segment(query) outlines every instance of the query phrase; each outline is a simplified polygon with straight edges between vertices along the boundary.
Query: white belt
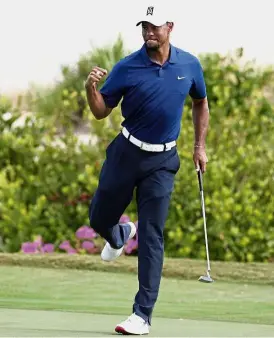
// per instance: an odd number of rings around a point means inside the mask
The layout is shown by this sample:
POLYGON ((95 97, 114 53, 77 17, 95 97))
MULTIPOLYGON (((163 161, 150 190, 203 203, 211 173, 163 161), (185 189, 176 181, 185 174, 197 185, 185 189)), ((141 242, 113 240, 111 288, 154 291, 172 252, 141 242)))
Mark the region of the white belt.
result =
POLYGON ((125 137, 132 143, 137 146, 141 149, 146 151, 157 152, 169 151, 170 149, 176 145, 176 141, 168 142, 170 143, 160 144, 152 144, 141 141, 131 135, 125 127, 123 127, 122 132, 125 137))

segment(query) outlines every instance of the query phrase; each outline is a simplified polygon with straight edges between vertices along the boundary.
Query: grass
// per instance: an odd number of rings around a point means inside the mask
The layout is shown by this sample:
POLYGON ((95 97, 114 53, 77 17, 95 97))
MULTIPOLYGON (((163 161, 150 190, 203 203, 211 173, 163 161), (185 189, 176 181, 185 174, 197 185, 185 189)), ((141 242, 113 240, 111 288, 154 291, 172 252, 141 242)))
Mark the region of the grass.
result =
MULTIPOLYGON (((57 310, 83 312, 87 312, 99 314, 115 314, 127 315, 131 310, 132 302, 137 289, 137 278, 132 275, 101 272, 15 267, 0 267, 1 278, 0 299, 0 306, 7 308, 42 310, 57 310)), ((274 290, 272 286, 220 282, 212 284, 205 284, 193 281, 162 278, 161 290, 155 313, 157 317, 195 319, 225 321, 231 321, 247 323, 268 324, 274 325, 274 290)))
MULTIPOLYGON (((122 256, 117 261, 110 263, 103 262, 98 255, 67 255, 63 254, 41 255, 7 254, 0 254, 0 266, 20 266, 65 269, 73 269, 95 271, 102 271, 126 273, 132 273, 136 274, 137 270, 137 262, 136 257, 127 256, 129 257, 122 256)), ((225 262, 211 262, 212 276, 216 281, 235 281, 256 283, 274 285, 274 263, 247 263, 225 262)), ((196 280, 200 275, 205 273, 206 266, 206 262, 199 260, 166 258, 164 263, 163 276, 169 278, 174 278, 188 280, 196 280)))
MULTIPOLYGON (((0 324, 0 336, 5 337, 95 337, 114 337, 114 326, 120 322, 122 317, 117 315, 105 315, 81 313, 75 313, 55 311, 13 310, 5 309, 1 311, 0 324)), ((188 320, 160 318, 156 317, 153 321, 150 336, 161 337, 273 337, 273 326, 234 323, 188 320)))
MULTIPOLYGON (((137 290, 137 276, 132 273, 96 271, 90 269, 91 260, 78 257, 62 258, 66 264, 78 261, 85 265, 86 269, 73 269, 71 263, 69 269, 65 269, 63 264, 57 262, 54 268, 48 268, 49 262, 58 261, 56 257, 24 257, 20 262, 25 264, 28 259, 32 262, 33 267, 21 266, 9 266, 1 260, 0 271, 1 276, 0 299, 0 336, 11 337, 17 336, 24 337, 109 337, 113 336, 115 325, 131 313, 133 299, 137 290), (62 269, 57 268, 57 264, 62 265, 62 269), (43 268, 36 267, 41 264, 43 268)), ((169 276, 169 278, 163 277, 159 297, 154 312, 151 332, 150 336, 163 337, 274 337, 274 287, 266 283, 242 282, 238 279, 234 282, 221 280, 212 284, 206 284, 200 283, 196 280, 177 278, 169 276)), ((106 270, 106 265, 102 264, 101 268, 106 270)), ((115 267, 110 263, 111 271, 115 267)), ((135 260, 130 258, 132 265, 135 260)))

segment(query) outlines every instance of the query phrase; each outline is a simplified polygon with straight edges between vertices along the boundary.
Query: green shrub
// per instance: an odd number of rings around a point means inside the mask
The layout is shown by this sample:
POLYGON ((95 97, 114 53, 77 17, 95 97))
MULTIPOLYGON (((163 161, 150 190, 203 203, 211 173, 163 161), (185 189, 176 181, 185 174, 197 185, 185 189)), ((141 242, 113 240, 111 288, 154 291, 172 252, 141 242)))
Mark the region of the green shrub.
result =
POLYGON ((48 242, 55 242, 73 236, 76 229, 82 225, 88 223, 88 204, 97 182, 100 157, 94 148, 78 144, 76 138, 69 129, 64 135, 56 135, 55 128, 47 124, 45 119, 37 116, 32 120, 27 121, 24 127, 11 128, 8 120, 4 131, 0 137, 0 161, 1 165, 0 178, 0 232, 5 244, 5 249, 10 252, 19 250, 22 242, 30 239, 32 235, 39 234, 48 242))
MULTIPOLYGON (((212 259, 244 261, 264 261, 274 259, 274 219, 273 215, 274 195, 274 139, 273 108, 264 95, 264 91, 268 86, 273 84, 273 71, 266 69, 262 71, 256 69, 255 65, 248 63, 241 67, 241 50, 234 56, 228 56, 224 58, 218 55, 208 55, 201 58, 204 67, 210 106, 210 126, 207 139, 207 153, 209 161, 204 179, 204 189, 210 250, 212 259)), ((197 180, 191 159, 193 139, 193 131, 190 106, 186 109, 181 136, 178 145, 181 161, 181 169, 177 177, 169 218, 167 222, 167 251, 172 255, 188 257, 205 258, 205 252, 203 226, 197 180)))
MULTIPOLYGON (((80 59, 75 71, 67 67, 63 72, 64 80, 44 95, 34 95, 35 121, 29 121, 24 128, 11 129, 11 120, 5 121, 0 117, 1 128, 0 145, 0 231, 7 251, 18 251, 21 243, 38 234, 47 242, 55 243, 72 237, 76 229, 88 222, 88 205, 97 185, 99 172, 104 159, 106 146, 119 131, 122 118, 118 107, 106 120, 96 121, 87 107, 82 83, 94 63, 109 69, 125 53, 122 41, 118 40, 113 48, 96 50, 80 59), (97 145, 78 145, 73 128, 82 123, 87 124, 91 134, 97 138, 97 145), (55 145, 56 141, 63 142, 64 147, 55 145), (73 117, 78 116, 77 123, 73 117)), ((235 55, 221 56, 217 54, 204 55, 200 57, 204 69, 210 106, 210 126, 207 139, 207 153, 209 161, 204 179, 204 186, 210 253, 212 259, 243 261, 271 261, 274 256, 274 221, 273 217, 274 193, 274 138, 273 107, 265 95, 273 89, 273 71, 269 69, 258 69, 254 63, 243 63, 241 50, 237 50, 235 55)), ((177 176, 165 233, 167 255, 194 258, 205 258, 203 224, 197 178, 192 160, 193 140, 193 130, 190 98, 186 104, 178 146, 181 163, 181 168, 177 176)), ((134 201, 125 211, 133 221, 137 219, 136 205, 134 201)), ((0 108, 2 117, 8 106, 6 101, 0 108)))

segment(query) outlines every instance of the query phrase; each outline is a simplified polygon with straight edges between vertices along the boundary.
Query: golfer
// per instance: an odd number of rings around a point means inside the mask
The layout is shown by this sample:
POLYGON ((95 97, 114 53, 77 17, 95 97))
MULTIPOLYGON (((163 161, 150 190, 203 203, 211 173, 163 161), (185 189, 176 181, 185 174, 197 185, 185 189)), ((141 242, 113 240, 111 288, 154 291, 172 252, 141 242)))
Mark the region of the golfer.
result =
MULTIPOLYGON (((96 89, 98 83, 108 72, 100 67, 94 67, 88 76, 85 85, 87 98, 90 109, 97 120, 105 119, 122 99, 121 108, 124 119, 121 131, 108 146, 106 150, 106 158, 100 174, 98 187, 90 205, 89 212, 90 226, 107 241, 100 256, 105 261, 113 261, 121 255, 125 243, 135 235, 137 229, 133 223, 119 224, 119 219, 133 198, 134 189, 136 189, 136 200, 138 208, 138 272, 139 288, 135 296, 131 315, 115 327, 116 332, 124 334, 148 334, 150 329, 152 314, 158 296, 163 264, 164 248, 163 233, 174 183, 174 178, 180 167, 180 162, 176 146, 176 141, 180 132, 182 113, 185 100, 188 95, 193 99, 193 120, 195 135, 193 147, 193 159, 195 168, 205 172, 207 160, 205 149, 205 142, 209 118, 209 111, 202 68, 198 59, 193 55, 170 44, 170 35, 174 27, 174 21, 157 7, 149 7, 144 9, 144 16, 136 25, 141 25, 144 42, 140 49, 119 61, 112 69, 100 91, 96 89)), ((127 287, 121 279, 121 288, 127 293, 127 287)))

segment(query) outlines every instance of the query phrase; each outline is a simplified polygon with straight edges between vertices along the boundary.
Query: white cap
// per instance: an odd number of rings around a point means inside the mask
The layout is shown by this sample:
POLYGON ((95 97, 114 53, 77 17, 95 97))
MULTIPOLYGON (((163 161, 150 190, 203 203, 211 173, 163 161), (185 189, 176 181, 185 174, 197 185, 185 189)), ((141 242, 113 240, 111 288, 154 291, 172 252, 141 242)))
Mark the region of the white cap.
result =
POLYGON ((148 22, 156 26, 161 26, 168 22, 173 22, 172 18, 170 18, 167 11, 163 8, 155 6, 150 6, 146 8, 142 19, 135 25, 137 26, 141 24, 143 22, 148 22))

